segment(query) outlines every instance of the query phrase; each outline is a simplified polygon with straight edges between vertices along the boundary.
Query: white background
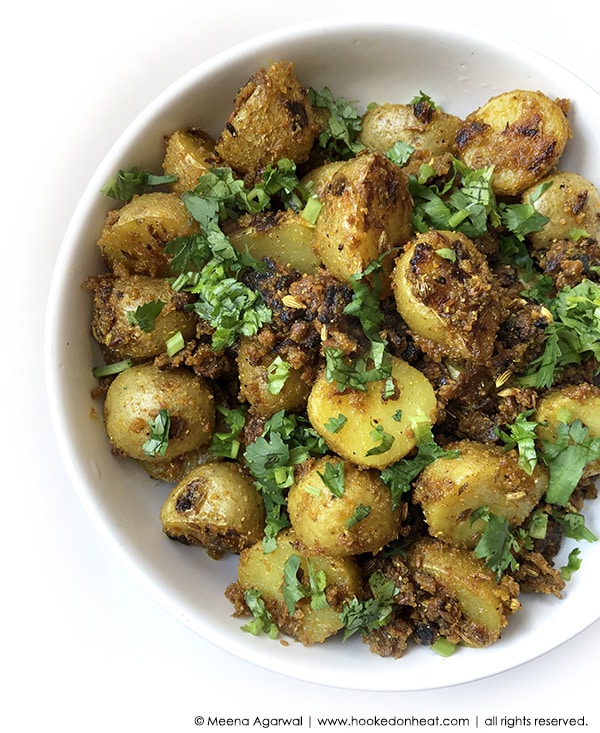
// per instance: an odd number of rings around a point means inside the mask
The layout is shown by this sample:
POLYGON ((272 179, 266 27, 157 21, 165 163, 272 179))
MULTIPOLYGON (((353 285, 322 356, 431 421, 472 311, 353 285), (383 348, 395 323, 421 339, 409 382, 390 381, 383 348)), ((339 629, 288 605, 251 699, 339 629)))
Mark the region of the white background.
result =
POLYGON ((484 723, 491 716, 587 715, 590 730, 600 730, 596 684, 600 627, 597 623, 556 650, 521 667, 486 680, 431 692, 403 693, 360 693, 298 682, 239 661, 186 629, 141 590, 107 550, 78 502, 57 454, 46 404, 42 357, 45 302, 53 265, 66 226, 85 185, 113 141, 155 95, 198 62, 241 40, 302 19, 383 11, 464 21, 522 42, 554 58, 600 91, 600 58, 596 25, 580 4, 553 3, 546 0, 504 0, 500 3, 430 0, 421 4, 373 0, 367 6, 355 0, 303 0, 299 3, 254 1, 242 4, 196 0, 68 2, 13 2, 10 11, 4 7, 0 48, 1 89, 1 246, 4 253, 2 303, 2 398, 0 403, 3 465, 0 543, 0 619, 1 647, 0 730, 12 731, 193 731, 195 715, 267 717, 290 715, 325 715, 471 716, 471 727, 504 730, 484 723))

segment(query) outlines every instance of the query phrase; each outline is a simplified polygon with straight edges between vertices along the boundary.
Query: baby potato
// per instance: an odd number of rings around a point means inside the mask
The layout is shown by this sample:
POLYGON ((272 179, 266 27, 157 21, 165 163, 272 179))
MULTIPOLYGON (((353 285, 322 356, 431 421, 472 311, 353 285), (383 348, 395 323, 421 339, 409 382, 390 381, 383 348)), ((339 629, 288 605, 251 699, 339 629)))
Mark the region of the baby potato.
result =
POLYGON ((312 388, 307 403, 307 414, 314 429, 321 435, 332 452, 360 466, 383 468, 405 456, 415 447, 414 422, 425 420, 435 424, 437 411, 437 399, 432 385, 422 373, 400 358, 392 357, 392 377, 396 391, 393 396, 387 397, 383 395, 384 381, 376 381, 368 383, 365 391, 349 388, 342 392, 321 373, 312 388), (345 419, 342 425, 333 431, 329 426, 341 416, 345 419), (393 438, 388 448, 384 449, 384 441, 388 435, 393 438))
POLYGON ((250 403, 258 415, 268 417, 283 409, 289 412, 295 412, 305 407, 311 387, 301 378, 301 370, 290 367, 282 387, 274 389, 274 383, 269 378, 269 371, 275 361, 277 355, 272 352, 266 352, 252 339, 243 336, 240 340, 237 360, 240 388, 240 398, 250 403))
POLYGON ((472 170, 494 165, 492 185, 496 195, 518 196, 552 170, 559 160, 572 133, 566 114, 569 106, 568 100, 552 100, 540 91, 515 90, 494 96, 485 104, 467 116, 456 137, 456 144, 461 158, 472 170))
POLYGON ((532 203, 536 211, 549 219, 541 230, 529 233, 528 239, 535 249, 548 249, 555 241, 569 239, 573 229, 584 230, 590 238, 600 239, 600 194, 592 183, 577 173, 560 171, 547 176, 533 186, 525 190, 522 197, 523 203, 532 203), (538 191, 539 187, 546 184, 550 185, 532 202, 532 195, 538 191))
POLYGON ((142 274, 154 277, 167 277, 172 274, 169 265, 169 259, 164 250, 165 244, 178 237, 187 236, 198 230, 179 195, 172 193, 153 192, 137 196, 120 208, 108 213, 98 241, 99 248, 109 270, 117 273, 142 274))
MULTIPOLYGON (((412 571, 427 575, 434 579, 438 586, 436 598, 443 594, 454 600, 464 617, 456 630, 460 635, 461 641, 468 646, 480 648, 490 645, 499 639, 503 628, 507 625, 508 617, 521 607, 517 597, 519 590, 518 585, 510 578, 505 576, 498 584, 495 574, 478 558, 470 551, 452 547, 438 540, 427 538, 419 540, 407 550, 407 564, 412 571)), ((429 623, 436 621, 424 606, 425 621, 429 623)))
POLYGON ((107 391, 104 407, 105 426, 109 440, 116 452, 143 461, 168 461, 175 457, 194 450, 211 440, 215 421, 215 409, 213 393, 207 382, 184 369, 162 371, 151 364, 140 364, 129 368, 116 376, 107 391), (150 438, 151 426, 157 419, 162 410, 167 410, 170 424, 164 452, 150 450, 147 442, 150 438))
POLYGON ((391 283, 398 311, 408 326, 420 347, 433 358, 447 357, 486 365, 491 357, 500 320, 500 313, 493 277, 486 259, 466 236, 458 232, 432 230, 416 235, 395 262, 391 283))
MULTIPOLYGON (((587 426, 591 437, 600 438, 600 388, 587 382, 577 385, 570 385, 554 389, 548 392, 538 403, 535 414, 535 420, 540 423, 537 429, 537 436, 550 442, 555 442, 557 438, 556 428, 559 422, 570 424, 577 420, 587 426)), ((600 458, 588 465, 584 471, 584 476, 591 476, 600 473, 600 458)))
POLYGON ((295 638, 306 646, 322 642, 343 628, 339 613, 344 603, 355 597, 360 597, 362 590, 361 573, 356 561, 350 557, 330 557, 311 555, 298 550, 296 537, 292 529, 286 529, 277 535, 277 548, 271 552, 265 553, 261 542, 243 550, 240 555, 238 571, 238 586, 244 592, 251 590, 258 590, 267 608, 279 630, 295 638), (300 566, 297 577, 304 586, 309 586, 309 563, 313 573, 324 573, 326 580, 325 594, 332 604, 316 609, 312 608, 309 596, 296 601, 294 613, 290 615, 283 593, 286 563, 294 554, 300 558, 300 566))
POLYGON ((515 451, 507 452, 498 446, 482 444, 466 440, 448 445, 448 449, 458 450, 460 455, 454 458, 446 457, 438 458, 424 468, 414 483, 413 498, 422 508, 431 535, 457 547, 472 549, 477 544, 485 527, 484 519, 471 520, 473 512, 484 506, 489 507, 490 513, 505 518, 512 527, 518 527, 531 512, 543 496, 548 486, 548 477, 546 471, 538 465, 531 476, 519 466, 515 451))
POLYGON ((452 152, 456 135, 462 122, 459 118, 428 105, 392 104, 387 103, 374 107, 365 113, 362 120, 362 128, 358 139, 370 150, 385 153, 399 140, 417 149, 426 150, 434 156, 452 152))
POLYGON ((402 519, 400 509, 392 510, 391 492, 381 479, 378 471, 371 469, 361 469, 349 462, 331 456, 321 458, 290 488, 288 496, 288 511, 293 529, 302 547, 312 554, 333 557, 351 556, 368 552, 375 553, 398 536, 402 519), (335 494, 328 483, 335 487, 335 494))
POLYGON ((316 229, 300 214, 290 209, 285 211, 255 215, 243 215, 231 225, 223 227, 235 249, 242 253, 248 250, 251 255, 260 260, 266 257, 272 258, 280 264, 289 266, 302 273, 314 274, 319 265, 319 260, 312 249, 316 229))
POLYGON ((204 546, 212 557, 219 558, 226 552, 239 553, 245 548, 259 541, 263 536, 265 512, 262 498, 256 489, 252 479, 239 464, 227 461, 197 465, 173 488, 161 508, 160 517, 164 532, 169 538, 188 544, 204 546))
POLYGON ((333 276, 344 282, 349 281, 351 275, 361 273, 373 260, 410 239, 411 228, 412 198, 408 190, 408 180, 404 171, 380 153, 366 153, 352 159, 337 168, 319 195, 322 206, 316 225, 314 245, 316 255, 333 276))
POLYGON ((198 182, 198 178, 208 172, 211 166, 216 164, 216 157, 214 153, 215 142, 213 138, 205 132, 196 128, 178 130, 168 136, 162 165, 165 175, 176 175, 177 179, 171 186, 171 190, 179 195, 189 190, 193 190, 198 182))
POLYGON ((195 335, 195 316, 183 308, 188 301, 187 295, 174 292, 167 278, 154 278, 143 275, 134 275, 127 277, 115 277, 109 275, 96 278, 93 284, 92 332, 95 339, 110 356, 110 360, 131 359, 145 360, 164 352, 167 339, 180 331, 185 341, 195 335), (143 308, 153 303, 163 303, 162 308, 149 327, 142 327, 139 322, 131 320, 139 308, 143 308))
POLYGON ((241 88, 236 96, 231 114, 216 144, 216 152, 225 163, 240 174, 253 176, 283 158, 288 158, 297 163, 306 161, 320 128, 312 108, 307 99, 307 93, 295 76, 292 63, 276 62, 267 69, 262 68, 253 74, 245 86, 241 88))

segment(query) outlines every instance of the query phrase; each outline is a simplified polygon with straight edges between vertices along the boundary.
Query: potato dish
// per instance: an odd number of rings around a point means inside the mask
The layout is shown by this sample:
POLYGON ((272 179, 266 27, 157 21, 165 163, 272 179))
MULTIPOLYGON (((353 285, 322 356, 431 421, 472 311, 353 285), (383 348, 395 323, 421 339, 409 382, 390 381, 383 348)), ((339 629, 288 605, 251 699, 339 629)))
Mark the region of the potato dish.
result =
POLYGON ((560 598, 581 562, 579 544, 597 540, 584 518, 585 502, 596 498, 595 476, 600 470, 600 197, 593 183, 559 165, 572 134, 569 99, 551 99, 543 91, 518 89, 495 95, 463 119, 440 107, 422 90, 411 100, 363 100, 365 108, 297 77, 293 62, 281 61, 255 71, 238 93, 216 138, 200 127, 165 131, 162 171, 120 170, 102 191, 115 200, 96 241, 107 269, 85 280, 91 297, 91 331, 104 359, 94 371, 108 439, 116 460, 133 460, 150 476, 170 486, 156 525, 170 540, 204 548, 213 559, 239 555, 237 577, 224 580, 223 590, 244 632, 290 637, 307 646, 335 637, 359 636, 377 655, 401 658, 414 642, 448 656, 459 646, 485 647, 495 642, 531 592, 560 598))

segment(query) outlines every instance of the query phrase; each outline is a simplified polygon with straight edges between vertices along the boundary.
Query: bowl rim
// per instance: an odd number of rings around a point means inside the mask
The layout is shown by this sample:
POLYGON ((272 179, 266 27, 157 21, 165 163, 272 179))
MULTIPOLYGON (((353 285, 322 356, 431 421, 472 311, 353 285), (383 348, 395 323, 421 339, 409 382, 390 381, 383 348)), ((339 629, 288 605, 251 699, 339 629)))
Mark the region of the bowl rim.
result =
POLYGON ((73 488, 96 529, 113 554, 142 588, 165 609, 209 642, 241 659, 292 678, 337 687, 375 691, 411 691, 442 688, 482 679, 526 663, 560 646, 596 621, 600 612, 586 609, 575 628, 564 629, 564 633, 551 643, 538 643, 533 653, 521 658, 510 660, 483 674, 476 672, 443 679, 435 675, 429 680, 404 681, 401 687, 392 679, 386 684, 379 678, 373 687, 366 680, 355 681, 344 675, 341 683, 312 673, 303 667, 294 669, 289 664, 271 658, 269 647, 261 643, 252 648, 207 624, 200 622, 161 586, 151 572, 141 566, 130 546, 110 521, 110 515, 87 485, 80 458, 74 455, 70 441, 70 428, 66 413, 61 408, 67 386, 61 372, 59 353, 61 315, 66 307, 66 273, 77 248, 79 236, 100 188, 132 142, 158 113, 195 83, 216 73, 224 66, 239 62, 264 48, 287 41, 296 41, 319 34, 340 35, 385 29, 395 33, 422 32, 485 45, 534 65, 543 64, 544 68, 575 86, 575 94, 594 95, 600 101, 598 92, 557 62, 523 44, 492 32, 464 24, 432 21, 424 17, 403 18, 387 13, 375 13, 371 15, 357 14, 343 18, 329 17, 287 25, 252 37, 223 50, 194 66, 166 87, 130 121, 96 167, 72 214, 57 254, 49 288, 44 328, 44 373, 52 426, 62 460, 73 488))

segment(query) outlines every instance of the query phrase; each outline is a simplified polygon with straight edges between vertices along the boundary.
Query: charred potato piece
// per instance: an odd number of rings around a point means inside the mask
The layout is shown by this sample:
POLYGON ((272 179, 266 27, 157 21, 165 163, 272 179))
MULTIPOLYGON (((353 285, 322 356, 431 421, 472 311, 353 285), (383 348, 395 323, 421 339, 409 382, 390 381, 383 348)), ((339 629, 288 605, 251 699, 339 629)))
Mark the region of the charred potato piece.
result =
POLYGON ((115 277, 109 275, 96 278, 93 285, 92 335, 112 360, 131 358, 141 360, 148 359, 165 351, 165 341, 180 331, 185 341, 195 335, 195 316, 183 308, 188 301, 187 295, 174 292, 167 278, 153 278, 143 275, 133 275, 129 277, 115 277), (152 322, 146 325, 132 318, 138 309, 151 303, 164 304, 152 322))
POLYGON ((168 461, 177 456, 193 451, 210 440, 213 434, 215 419, 214 395, 206 381, 183 369, 162 371, 150 364, 141 364, 130 368, 116 376, 107 391, 104 408, 105 425, 109 440, 116 452, 143 461, 168 461), (170 426, 164 453, 148 451, 147 442, 150 437, 151 426, 157 419, 161 410, 168 410, 170 426))
POLYGON ((485 527, 484 519, 472 520, 473 512, 486 505, 492 514, 505 518, 513 528, 519 526, 543 497, 548 485, 548 478, 545 470, 537 466, 531 476, 520 467, 515 452, 506 452, 498 446, 482 444, 466 440, 448 445, 448 449, 458 450, 460 455, 454 458, 440 457, 425 467, 414 483, 413 499, 421 506, 431 535, 454 546, 471 549, 477 544, 485 527))
POLYGON ((390 489, 382 482, 378 470, 361 469, 336 457, 325 457, 320 459, 290 488, 288 496, 288 510, 292 526, 302 547, 312 554, 336 557, 355 555, 370 552, 375 553, 398 536, 402 519, 400 509, 393 510, 390 489), (337 487, 335 495, 328 484, 330 474, 335 477, 332 482, 337 487))
POLYGON ((316 225, 315 252, 327 269, 339 280, 347 282, 351 275, 360 273, 375 259, 407 241, 411 233, 412 199, 408 190, 408 180, 405 172, 380 153, 366 153, 346 162, 335 171, 319 195, 322 206, 316 225))
POLYGON ((570 105, 567 100, 552 100, 539 91, 514 90, 493 97, 481 107, 467 116, 456 137, 456 143, 461 159, 472 169, 494 166, 492 183, 494 191, 497 195, 517 196, 552 170, 559 160, 572 133, 566 114, 570 105))
POLYGON ((572 230, 582 230, 593 239, 600 239, 600 195, 595 186, 581 175, 571 172, 557 172, 543 178, 536 184, 524 191, 522 198, 524 203, 532 203, 537 212, 549 219, 541 230, 529 233, 528 238, 535 249, 548 249, 555 241, 570 239, 572 230), (538 196, 539 187, 547 184, 549 185, 538 196))
POLYGON ((98 246, 109 270, 118 274, 143 274, 155 277, 165 277, 170 276, 169 258, 164 250, 166 243, 178 237, 188 236, 197 230, 197 226, 192 220, 182 200, 177 194, 154 192, 137 196, 120 208, 108 213, 98 241, 98 246))
POLYGON ((307 274, 314 274, 320 263, 313 250, 313 243, 316 229, 302 215, 291 210, 284 211, 253 216, 245 215, 239 218, 235 224, 223 227, 235 249, 242 253, 248 250, 251 255, 260 260, 266 257, 273 258, 276 262, 307 274))
POLYGON ((431 230, 415 237, 396 260, 392 278, 392 287, 398 311, 410 329, 421 348, 435 359, 444 356, 486 365, 492 354, 501 316, 493 279, 487 260, 467 237, 458 232, 431 230))
POLYGON ((216 144, 216 152, 225 163, 241 175, 256 174, 283 158, 288 158, 297 163, 306 161, 320 128, 312 108, 307 99, 307 93, 294 75, 293 64, 278 62, 266 69, 260 68, 237 94, 232 112, 216 144))
POLYGON ((416 576, 423 575, 435 580, 436 588, 430 603, 426 596, 422 597, 416 611, 422 613, 424 625, 437 625, 442 635, 472 647, 485 647, 497 641, 511 614, 520 608, 518 597, 519 588, 515 581, 506 576, 498 583, 495 574, 478 558, 470 551, 452 547, 438 540, 425 538, 418 541, 407 550, 407 564, 416 576), (453 604, 461 616, 454 621, 444 617, 444 611, 453 604))
POLYGON ((258 590, 279 630, 292 636, 305 645, 320 643, 340 630, 343 626, 339 616, 343 603, 361 595, 362 586, 360 570, 354 558, 346 557, 333 558, 307 554, 299 551, 293 530, 289 529, 279 533, 276 548, 271 552, 265 553, 261 542, 241 552, 238 570, 238 586, 244 592, 251 590, 258 590), (290 615, 283 593, 286 563, 293 554, 300 558, 299 581, 308 586, 309 562, 313 573, 324 572, 326 580, 325 594, 330 604, 317 610, 311 608, 310 598, 303 598, 297 601, 294 612, 290 615))
POLYGON ((198 178, 208 172, 212 166, 216 164, 216 157, 214 152, 215 142, 213 138, 205 132, 196 128, 190 128, 183 130, 177 130, 167 138, 164 158, 162 166, 165 175, 176 175, 177 179, 172 185, 171 190, 178 194, 194 189, 198 182, 198 178))
POLYGON ((422 373, 401 359, 392 356, 392 377, 396 391, 392 397, 384 396, 384 381, 369 382, 365 391, 350 388, 341 393, 335 384, 328 381, 324 373, 318 377, 310 392, 307 405, 308 417, 313 427, 323 438, 332 452, 360 466, 383 468, 406 456, 415 446, 414 423, 424 420, 434 425, 437 415, 437 402, 433 386, 422 373), (330 421, 336 421, 341 415, 345 418, 344 424, 333 431, 329 429, 330 421), (388 435, 394 437, 389 447, 381 453, 384 438, 388 435))
POLYGON ((239 553, 262 538, 264 527, 264 505, 251 477, 236 462, 213 462, 195 467, 174 487, 161 508, 160 518, 165 534, 170 538, 186 544, 203 545, 211 556, 218 559, 226 552, 239 553))
POLYGON ((396 142, 401 141, 417 149, 427 151, 434 156, 452 152, 456 135, 462 121, 458 117, 446 113, 427 104, 416 105, 387 103, 371 108, 363 117, 361 131, 358 140, 371 150, 384 153, 393 147, 396 142))

